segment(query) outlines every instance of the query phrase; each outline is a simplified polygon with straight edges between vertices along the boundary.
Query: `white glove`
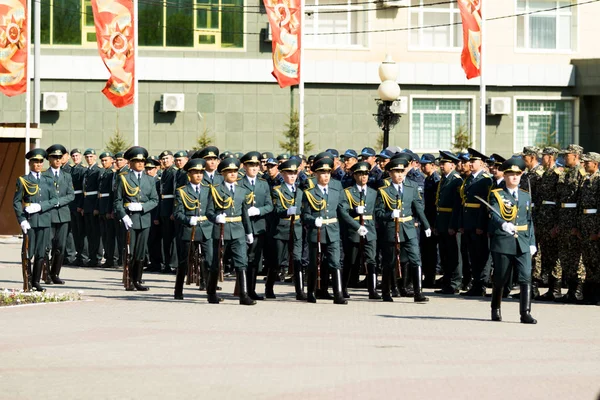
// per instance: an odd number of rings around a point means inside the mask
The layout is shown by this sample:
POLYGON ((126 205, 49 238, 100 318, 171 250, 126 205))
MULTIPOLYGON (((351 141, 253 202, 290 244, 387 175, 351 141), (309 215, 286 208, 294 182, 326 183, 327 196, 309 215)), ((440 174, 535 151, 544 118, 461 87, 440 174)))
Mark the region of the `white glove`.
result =
POLYGON ((254 234, 247 234, 246 237, 246 242, 248 245, 252 244, 254 240, 253 235, 254 234))
POLYGON ((290 206, 287 210, 287 214, 288 216, 295 215, 297 210, 297 207, 295 206, 290 206))
POLYGON ((321 217, 319 217, 315 219, 315 227, 320 228, 323 224, 323 218, 321 217))
POLYGON ((365 206, 357 206, 356 209, 356 213, 360 215, 364 214, 365 208, 365 206))
POLYGON ((392 217, 393 219, 400 218, 400 210, 395 209, 395 210, 392 211, 392 217))
POLYGON ((431 229, 426 229, 425 231, 425 235, 427 238, 431 237, 431 229))
POLYGON ((509 222, 504 222, 501 227, 502 227, 502 230, 512 235, 515 233, 516 229, 514 224, 509 222))
POLYGON ((248 209, 248 214, 250 217, 255 216, 261 215, 260 214, 260 210, 256 207, 253 206, 248 209))
POLYGON ((198 221, 198 217, 194 216, 190 217, 189 225, 190 224, 192 226, 196 226, 198 221))
POLYGON ((357 229, 357 233, 361 236, 365 237, 367 235, 368 231, 368 229, 364 226, 360 226, 358 230, 357 229))
POLYGON ((128 215, 125 215, 122 219, 122 221, 127 231, 128 230, 133 226, 133 223, 131 219, 128 215))
POLYGON ((226 220, 225 221, 226 215, 224 213, 216 216, 215 221, 218 224, 225 224, 226 220))
POLYGON ((138 211, 142 211, 143 209, 142 205, 141 203, 133 202, 128 205, 128 210, 134 212, 138 211))
POLYGON ((20 225, 23 232, 23 234, 27 234, 27 231, 31 229, 31 227, 28 221, 26 220, 25 220, 21 222, 20 225))
POLYGON ((29 214, 33 214, 38 212, 41 211, 41 205, 37 203, 33 203, 28 206, 25 207, 25 212, 29 214))
POLYGON ((531 256, 535 255, 537 252, 537 247, 534 245, 530 245, 530 252, 531 256))

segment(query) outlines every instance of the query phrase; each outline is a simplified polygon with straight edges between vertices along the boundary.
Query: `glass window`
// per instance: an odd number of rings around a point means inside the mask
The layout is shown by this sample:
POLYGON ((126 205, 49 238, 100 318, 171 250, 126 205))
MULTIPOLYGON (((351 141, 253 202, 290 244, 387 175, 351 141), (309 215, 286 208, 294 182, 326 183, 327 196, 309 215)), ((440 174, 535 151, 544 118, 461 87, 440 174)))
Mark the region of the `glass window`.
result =
POLYGON ((517 47, 527 49, 568 50, 573 50, 577 47, 575 43, 576 37, 576 7, 558 8, 568 6, 571 1, 543 0, 517 0, 517 6, 518 12, 527 13, 536 12, 533 14, 528 14, 517 17, 517 47))
POLYGON ((346 0, 346 2, 338 0, 306 0, 305 35, 305 42, 307 46, 320 47, 333 47, 366 46, 366 33, 362 33, 366 28, 366 17, 367 13, 363 11, 365 2, 358 0, 346 0), (322 35, 325 33, 335 33, 330 35, 322 35))
POLYGON ((460 11, 456 2, 445 2, 426 0, 412 0, 410 11, 410 43, 412 47, 419 47, 427 49, 436 48, 446 48, 457 49, 462 48, 463 40, 462 25, 460 15, 460 11))
POLYGON ((455 135, 459 132, 466 132, 471 133, 471 101, 467 99, 413 99, 411 112, 412 116, 411 133, 411 148, 420 151, 436 151, 439 149, 450 149, 454 140, 455 135))
POLYGON ((574 141, 573 132, 573 114, 574 106, 573 101, 567 100, 554 101, 544 100, 517 100, 517 109, 516 116, 517 120, 515 136, 515 151, 520 151, 524 146, 533 145, 542 147, 552 145, 564 148, 574 141))

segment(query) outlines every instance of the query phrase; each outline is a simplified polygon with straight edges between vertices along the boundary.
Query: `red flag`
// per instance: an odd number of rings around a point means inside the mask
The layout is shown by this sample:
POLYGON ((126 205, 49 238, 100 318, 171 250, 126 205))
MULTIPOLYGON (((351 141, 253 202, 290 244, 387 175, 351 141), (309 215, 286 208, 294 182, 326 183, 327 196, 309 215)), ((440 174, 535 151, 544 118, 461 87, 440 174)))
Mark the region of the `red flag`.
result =
POLYGON ((300 26, 301 11, 302 13, 300 0, 263 0, 266 8, 272 35, 272 53, 274 69, 272 73, 277 80, 281 88, 293 85, 298 84, 300 80, 301 24, 300 26))
POLYGON ((133 103, 134 91, 134 38, 133 15, 133 2, 129 0, 91 0, 92 5, 99 53, 111 75, 102 91, 115 107, 119 108, 133 103))
POLYGON ((481 34, 481 0, 458 0, 463 28, 463 50, 461 56, 461 65, 465 72, 468 79, 476 77, 480 75, 481 63, 481 45, 482 41, 481 34))
POLYGON ((7 96, 14 96, 20 94, 25 93, 27 81, 27 63, 28 59, 27 48, 28 37, 27 36, 27 17, 28 13, 26 5, 26 0, 0 0, 0 91, 7 96))

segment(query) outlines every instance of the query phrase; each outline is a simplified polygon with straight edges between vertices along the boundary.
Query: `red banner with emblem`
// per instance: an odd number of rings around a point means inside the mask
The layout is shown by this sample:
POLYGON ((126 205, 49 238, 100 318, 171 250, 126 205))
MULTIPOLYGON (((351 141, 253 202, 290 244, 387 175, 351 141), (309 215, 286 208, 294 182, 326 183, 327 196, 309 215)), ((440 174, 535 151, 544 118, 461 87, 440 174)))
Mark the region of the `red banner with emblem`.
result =
POLYGON ((111 75, 102 91, 115 107, 119 108, 133 103, 134 93, 134 65, 135 61, 134 50, 133 2, 129 0, 91 0, 92 5, 99 53, 111 75))
POLYGON ((26 5, 26 0, 0 0, 0 91, 7 96, 15 96, 26 92, 27 76, 27 63, 28 59, 27 48, 28 37, 27 36, 27 17, 28 13, 26 5))
POLYGON ((281 88, 298 84, 300 80, 301 23, 301 0, 263 0, 267 13, 271 30, 272 39, 273 75, 277 80, 281 88))
POLYGON ((468 79, 476 77, 480 75, 481 63, 481 45, 482 41, 481 32, 481 0, 459 0, 458 2, 463 28, 463 50, 461 56, 461 63, 462 67, 465 72, 468 79))

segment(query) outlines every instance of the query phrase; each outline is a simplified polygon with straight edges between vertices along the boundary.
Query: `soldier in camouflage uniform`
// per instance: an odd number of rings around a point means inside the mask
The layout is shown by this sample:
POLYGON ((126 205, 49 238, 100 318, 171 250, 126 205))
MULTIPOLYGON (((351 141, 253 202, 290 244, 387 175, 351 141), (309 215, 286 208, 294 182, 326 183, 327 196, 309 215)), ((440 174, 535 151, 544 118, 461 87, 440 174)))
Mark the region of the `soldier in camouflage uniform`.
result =
POLYGON ((532 278, 535 279, 540 279, 544 274, 548 274, 548 282, 549 290, 543 295, 536 297, 536 300, 545 301, 552 301, 561 296, 561 284, 562 270, 558 255, 558 238, 550 233, 554 226, 557 211, 556 188, 562 169, 556 166, 555 162, 558 149, 551 147, 545 147, 542 151, 542 166, 545 170, 539 183, 535 190, 539 196, 533 198, 534 206, 535 210, 534 215, 534 225, 541 255, 541 269, 539 275, 534 264, 532 278))
POLYGON ((559 257, 561 264, 564 278, 568 286, 568 294, 559 298, 560 302, 583 302, 582 287, 585 278, 585 270, 581 262, 581 240, 578 236, 577 223, 577 218, 579 190, 586 176, 585 170, 580 164, 580 157, 584 148, 578 145, 571 144, 563 152, 565 156, 565 169, 560 175, 556 189, 557 197, 558 219, 551 233, 553 237, 558 237, 559 257))
POLYGON ((582 258, 585 269, 586 279, 583 292, 585 302, 589 304, 598 304, 600 300, 600 252, 598 245, 598 236, 600 229, 598 218, 598 210, 600 207, 600 171, 598 171, 598 165, 600 161, 600 154, 591 152, 582 157, 587 175, 584 179, 580 188, 578 206, 577 224, 580 236, 582 240, 582 258))

